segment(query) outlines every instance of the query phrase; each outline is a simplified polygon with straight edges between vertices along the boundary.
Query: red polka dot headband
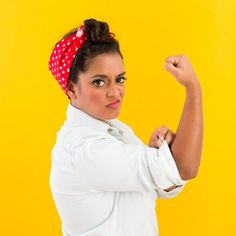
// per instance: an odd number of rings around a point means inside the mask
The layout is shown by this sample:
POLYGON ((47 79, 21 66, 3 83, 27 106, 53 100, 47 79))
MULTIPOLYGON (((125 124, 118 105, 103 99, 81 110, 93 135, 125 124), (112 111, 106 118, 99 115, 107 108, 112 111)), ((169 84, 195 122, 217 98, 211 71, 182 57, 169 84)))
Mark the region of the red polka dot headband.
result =
POLYGON ((57 81, 62 89, 69 99, 71 99, 70 98, 67 93, 67 82, 69 77, 70 69, 71 66, 74 58, 77 52, 87 38, 83 29, 84 29, 84 25, 81 25, 75 34, 73 34, 57 43, 50 57, 50 59, 48 65, 49 69, 53 76, 57 81))

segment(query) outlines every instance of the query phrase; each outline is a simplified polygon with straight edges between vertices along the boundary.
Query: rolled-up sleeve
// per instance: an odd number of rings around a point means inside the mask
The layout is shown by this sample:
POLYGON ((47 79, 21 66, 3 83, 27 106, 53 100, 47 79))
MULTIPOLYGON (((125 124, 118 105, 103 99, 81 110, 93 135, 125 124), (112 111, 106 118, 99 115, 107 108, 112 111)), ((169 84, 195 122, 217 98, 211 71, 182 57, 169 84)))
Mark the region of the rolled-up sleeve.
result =
POLYGON ((162 146, 158 149, 143 145, 128 144, 121 141, 110 135, 95 134, 79 142, 75 142, 72 151, 72 160, 77 181, 86 188, 93 191, 115 191, 123 192, 127 191, 146 192, 151 192, 156 191, 158 197, 169 198, 178 194, 181 190, 187 181, 182 180, 180 176, 176 165, 166 141, 163 142, 162 146), (181 186, 168 192, 164 190, 174 185, 181 186))
POLYGON ((186 180, 182 180, 180 176, 179 172, 174 159, 168 145, 166 141, 164 141, 162 145, 157 150, 158 154, 153 158, 149 158, 148 161, 150 171, 156 184, 156 187, 157 197, 162 198, 171 198, 175 196, 182 191, 185 185, 188 181, 186 180), (164 190, 176 184, 176 188, 167 192, 167 191, 164 190))

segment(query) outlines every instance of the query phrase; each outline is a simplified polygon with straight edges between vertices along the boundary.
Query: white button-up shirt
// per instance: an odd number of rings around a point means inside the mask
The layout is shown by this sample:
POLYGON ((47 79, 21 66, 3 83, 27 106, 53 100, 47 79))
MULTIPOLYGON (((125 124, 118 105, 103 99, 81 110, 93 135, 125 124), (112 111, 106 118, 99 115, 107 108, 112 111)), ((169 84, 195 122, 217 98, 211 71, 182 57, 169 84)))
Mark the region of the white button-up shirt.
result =
POLYGON ((61 128, 57 133, 57 138, 51 154, 52 159, 50 177, 50 186, 55 204, 62 222, 62 228, 63 236, 158 236, 158 225, 155 211, 157 198, 171 198, 177 195, 184 187, 187 181, 182 180, 166 140, 159 148, 150 147, 146 145, 137 137, 129 126, 117 119, 103 121, 95 118, 75 107, 69 103, 66 114, 67 118, 61 128), (180 186, 168 192, 164 190, 174 185, 180 186))

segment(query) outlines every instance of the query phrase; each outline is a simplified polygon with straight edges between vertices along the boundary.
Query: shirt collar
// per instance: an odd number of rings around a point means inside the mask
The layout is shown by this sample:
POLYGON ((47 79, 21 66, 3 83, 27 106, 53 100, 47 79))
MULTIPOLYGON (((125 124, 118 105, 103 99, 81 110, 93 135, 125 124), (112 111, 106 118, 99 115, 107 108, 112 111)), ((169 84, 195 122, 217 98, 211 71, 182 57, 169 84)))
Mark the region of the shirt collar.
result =
POLYGON ((70 123, 71 124, 77 126, 90 126, 96 129, 107 132, 111 131, 111 129, 115 131, 117 131, 117 128, 119 127, 115 127, 117 123, 116 120, 118 119, 112 119, 104 121, 98 119, 94 117, 89 115, 89 114, 74 106, 69 102, 66 113, 68 123, 69 121, 70 123))

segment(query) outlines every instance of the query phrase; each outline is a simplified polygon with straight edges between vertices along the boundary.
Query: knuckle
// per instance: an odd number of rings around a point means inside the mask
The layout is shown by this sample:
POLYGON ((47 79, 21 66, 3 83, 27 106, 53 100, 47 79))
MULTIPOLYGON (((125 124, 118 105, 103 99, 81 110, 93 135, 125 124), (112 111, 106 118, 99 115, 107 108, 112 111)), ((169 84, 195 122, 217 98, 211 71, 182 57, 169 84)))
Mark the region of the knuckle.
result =
POLYGON ((154 132, 151 136, 151 139, 155 139, 156 138, 156 134, 154 132))
POLYGON ((167 132, 169 128, 165 125, 164 125, 162 126, 161 127, 161 131, 163 132, 167 132))
POLYGON ((154 133, 156 135, 160 135, 161 131, 160 129, 156 129, 154 133))

